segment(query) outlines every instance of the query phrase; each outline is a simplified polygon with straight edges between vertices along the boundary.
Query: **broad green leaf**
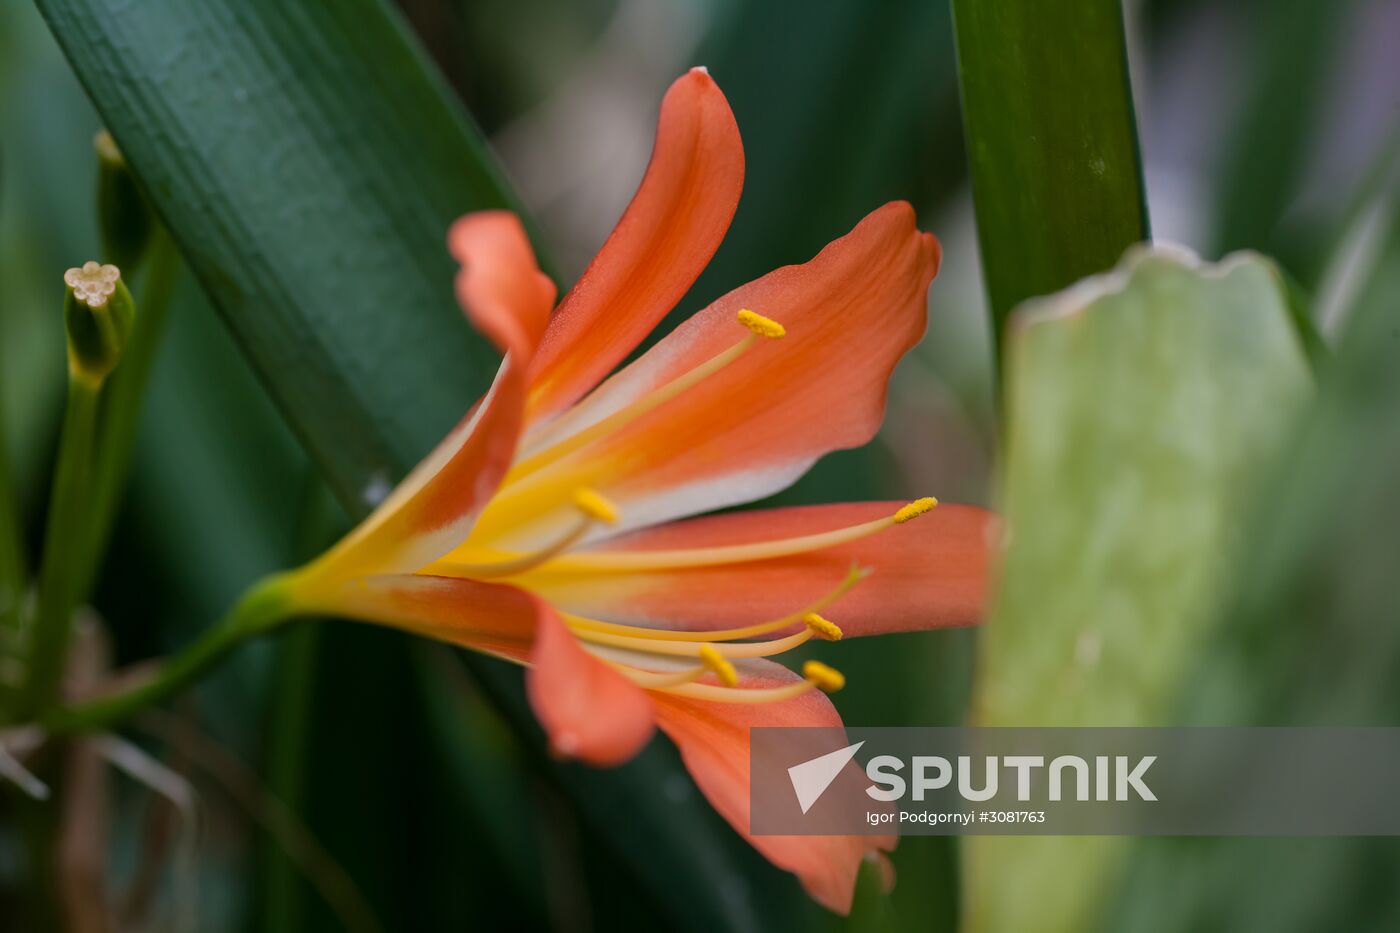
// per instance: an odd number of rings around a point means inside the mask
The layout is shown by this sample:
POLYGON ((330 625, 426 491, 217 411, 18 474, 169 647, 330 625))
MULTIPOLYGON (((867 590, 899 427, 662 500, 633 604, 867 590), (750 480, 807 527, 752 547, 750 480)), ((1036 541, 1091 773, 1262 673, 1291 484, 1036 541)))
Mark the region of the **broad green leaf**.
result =
POLYGON ((41 0, 38 5, 115 138, 189 262, 293 425, 343 498, 362 500, 367 488, 391 483, 455 422, 495 370, 488 348, 465 327, 451 297, 452 266, 443 244, 448 223, 466 210, 514 204, 478 135, 423 64, 397 19, 376 0, 334 0, 324 3, 224 0, 191 4, 167 0, 134 5, 104 0, 41 0))
MULTIPOLYGON (((38 0, 39 7, 169 231, 286 417, 352 516, 359 516, 434 445, 486 385, 497 361, 465 324, 451 296, 453 269, 442 241, 450 221, 467 210, 515 205, 479 136, 383 0, 287 3, 282 0, 158 0, 137 4, 105 0, 38 0)), ((560 780, 598 836, 614 847, 674 923, 692 929, 757 929, 762 901, 727 864, 727 829, 693 793, 679 803, 659 796, 681 777, 675 761, 652 758, 631 768, 560 780), (618 820, 619 800, 629 803, 627 820, 618 820)), ((514 670, 474 658, 470 666, 521 729, 531 722, 514 670)), ((365 722, 369 733, 426 741, 426 728, 405 728, 391 716, 420 716, 419 704, 396 703, 365 722)), ((377 689, 399 689, 408 661, 386 653, 377 689)), ((378 771, 363 776, 367 795, 390 788, 378 771)), ((351 871, 374 863, 346 857, 351 871)), ((358 878, 375 899, 373 879, 358 878)), ((345 641, 367 645, 358 633, 345 641)))
MULTIPOLYGON (((1194 675, 1176 690, 1179 720, 1186 725, 1285 725, 1393 726, 1400 721, 1400 556, 1400 401, 1400 226, 1392 231, 1332 360, 1319 373, 1319 400, 1290 446, 1290 456, 1261 478, 1262 499, 1244 528, 1251 545, 1234 563, 1233 582, 1194 675)), ((1114 897, 1108 930, 1148 933, 1182 930, 1240 933, 1303 933, 1316 930, 1400 930, 1400 842, 1394 839, 1215 839, 1133 841, 1127 880, 1114 897)))
MULTIPOLYGON (((1241 502, 1311 392, 1311 381, 1274 266, 1259 257, 1241 254, 1214 266, 1167 251, 1133 250, 1115 271, 1019 309, 1008 335, 1008 425, 1003 498, 1009 538, 997 604, 984 632, 974 703, 976 723, 987 726, 1119 726, 1164 724, 1180 681, 1195 663, 1236 537, 1241 502)), ((1082 837, 976 837, 968 845, 969 930, 982 933, 1028 930, 1074 933, 1088 929, 1120 840, 1082 837), (1016 878, 1017 896, 1006 896, 1007 878, 1016 878)))
POLYGON ((1149 228, 1126 55, 1121 0, 1090 0, 1069 4, 1029 0, 954 0, 953 7, 964 122, 984 274, 998 337, 1013 307, 1025 299, 1054 292, 1084 277, 1111 267, 1129 245, 1148 238, 1149 228))
POLYGON ((1335 63, 1344 49, 1345 28, 1364 5, 1350 0, 1294 0, 1285 4, 1266 0, 1247 0, 1235 10, 1238 21, 1249 25, 1239 33, 1240 97, 1226 140, 1212 205, 1217 233, 1214 248, 1224 251, 1248 248, 1267 251, 1292 272, 1309 260, 1306 252, 1297 249, 1301 244, 1283 234, 1281 223, 1297 196, 1309 160, 1317 160, 1321 136, 1334 132, 1328 98, 1330 81, 1337 81, 1335 63))

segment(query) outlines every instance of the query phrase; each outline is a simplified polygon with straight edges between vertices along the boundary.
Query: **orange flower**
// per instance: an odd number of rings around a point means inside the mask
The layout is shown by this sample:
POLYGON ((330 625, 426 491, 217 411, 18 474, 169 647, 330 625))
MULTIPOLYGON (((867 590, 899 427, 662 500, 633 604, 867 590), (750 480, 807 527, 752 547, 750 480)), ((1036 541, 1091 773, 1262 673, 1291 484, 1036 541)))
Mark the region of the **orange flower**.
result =
MULTIPOLYGON (((528 665, 528 696, 556 752, 600 766, 632 758, 659 726, 675 742, 703 794, 740 833, 748 834, 748 728, 767 725, 841 726, 827 695, 844 681, 833 669, 809 661, 801 676, 768 659, 808 640, 972 624, 981 613, 987 577, 989 514, 972 507, 868 503, 733 513, 687 520, 688 516, 761 498, 792 484, 825 452, 867 443, 882 419, 889 373, 925 330, 927 289, 941 257, 935 237, 917 231, 909 204, 886 204, 803 266, 785 267, 718 299, 618 373, 607 377, 686 293, 719 244, 733 216, 742 183, 743 155, 734 116, 709 74, 697 68, 674 83, 663 102, 653 158, 638 193, 596 258, 558 306, 516 216, 498 211, 466 215, 451 228, 448 245, 461 264, 456 293, 469 318, 506 356, 492 387, 445 440, 367 519, 329 552, 291 577, 287 591, 296 609, 383 623, 528 665)), ((892 837, 747 837, 773 863, 797 874, 814 898, 835 911, 847 912, 861 856, 894 846, 892 837)))

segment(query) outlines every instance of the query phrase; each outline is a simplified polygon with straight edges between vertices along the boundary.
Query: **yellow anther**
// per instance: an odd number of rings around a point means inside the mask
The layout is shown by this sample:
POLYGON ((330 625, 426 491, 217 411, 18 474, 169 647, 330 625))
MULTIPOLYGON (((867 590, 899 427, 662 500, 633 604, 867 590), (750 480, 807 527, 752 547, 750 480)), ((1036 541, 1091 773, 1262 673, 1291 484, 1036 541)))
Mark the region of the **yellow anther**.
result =
POLYGON ((894 524, 903 524, 929 511, 937 505, 938 501, 933 497, 924 497, 909 503, 898 510, 893 517, 894 524))
POLYGON ((759 336, 775 339, 785 336, 785 328, 777 322, 747 309, 740 309, 737 315, 738 322, 759 336))
POLYGON ((725 687, 735 687, 739 682, 738 674, 734 665, 727 659, 712 645, 707 643, 701 646, 699 652, 699 658, 706 669, 714 673, 725 687))
POLYGON ((803 677, 825 693, 833 693, 845 687, 845 677, 837 670, 816 660, 808 660, 803 667, 803 677))
POLYGON ((843 632, 839 626, 815 612, 810 612, 803 616, 802 621, 812 633, 818 637, 831 641, 839 641, 843 636, 843 632))
POLYGON ((616 524, 619 519, 619 512, 615 505, 605 497, 593 489, 586 487, 580 487, 574 491, 572 499, 575 506, 587 517, 610 525, 616 524))

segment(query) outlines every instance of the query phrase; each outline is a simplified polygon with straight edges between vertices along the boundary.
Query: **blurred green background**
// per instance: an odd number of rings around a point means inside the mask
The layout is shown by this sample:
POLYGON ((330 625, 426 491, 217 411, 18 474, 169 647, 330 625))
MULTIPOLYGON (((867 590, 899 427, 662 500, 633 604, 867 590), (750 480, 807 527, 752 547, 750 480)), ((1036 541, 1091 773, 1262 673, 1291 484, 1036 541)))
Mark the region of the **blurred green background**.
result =
MULTIPOLYGON (((766 864, 705 807, 664 741, 618 776, 548 762, 538 736, 513 724, 514 677, 466 666, 450 651, 361 626, 310 624, 248 649, 173 707, 192 728, 149 716, 126 733, 181 774, 196 800, 192 848, 180 843, 191 819, 131 781, 112 784, 109 882, 119 892, 150 874, 154 893, 125 903, 134 928, 162 929, 195 908, 200 930, 960 929, 971 897, 1030 898, 1061 869, 988 875, 965 895, 957 840, 911 837, 893 854, 900 881, 889 897, 864 884, 849 921, 812 906, 792 878, 766 864)), ((1229 492, 1229 572, 1211 589, 1198 648, 1161 689, 1160 721, 1395 724, 1400 711, 1400 591, 1393 579, 1400 525, 1400 241, 1394 227, 1400 9, 1386 0, 1128 3, 1128 44, 1152 233, 1213 258, 1246 247, 1276 257, 1296 299, 1337 352, 1319 365, 1317 404, 1279 418, 1296 427, 1282 454, 1258 458, 1229 492)), ((489 140, 562 282, 571 281, 606 234, 645 168, 660 94, 688 66, 705 63, 733 104, 748 154, 745 194, 730 236, 677 315, 780 264, 803 261, 884 200, 907 197, 944 244, 945 265, 930 294, 930 335, 900 368, 878 442, 827 458, 779 500, 808 502, 936 494, 943 500, 998 504, 998 385, 966 163, 952 22, 947 5, 904 0, 744 3, 739 0, 403 0, 396 14, 489 140)), ((417 443, 444 430, 489 377, 489 357, 463 337, 460 366, 434 359, 453 392, 330 478, 311 465, 297 432, 320 454, 328 441, 290 428, 244 356, 268 359, 232 285, 218 293, 240 343, 184 270, 142 415, 132 474, 93 603, 109 628, 119 665, 175 649, 219 615, 248 583, 321 547, 349 521, 331 495, 417 443)), ((0 418, 29 553, 36 555, 64 395, 60 272, 98 253, 91 138, 101 123, 40 14, 26 2, 0 6, 0 418)), ((1045 929, 1396 929, 1400 847, 1391 842, 1147 841, 1121 847, 1093 883, 1092 915, 1045 929)), ((849 725, 954 724, 967 720, 974 678, 1021 678, 1015 657, 994 668, 967 631, 858 640, 821 653, 850 677, 837 703, 849 725)), ((228 11, 231 37, 280 23, 279 50, 378 55, 352 16, 357 4, 338 2, 315 14, 228 11)), ((220 54, 245 57, 253 95, 286 92, 289 121, 306 102, 336 95, 355 113, 353 86, 316 88, 314 71, 284 73, 232 40, 220 54)), ((172 25, 170 35, 124 54, 172 69, 200 40, 172 25)), ((21 858, 14 836, 0 832, 0 876, 15 878, 21 858)), ((1093 496, 1079 513, 1048 512, 1045 521, 1093 521, 1093 496)), ((446 254, 423 260, 448 288, 446 254)), ((216 237, 192 245, 204 258, 228 245, 216 237)), ((285 410, 300 389, 273 387, 285 410)), ((344 196, 395 198, 394 188, 344 196)), ((334 259, 334 242, 307 245, 334 259)))

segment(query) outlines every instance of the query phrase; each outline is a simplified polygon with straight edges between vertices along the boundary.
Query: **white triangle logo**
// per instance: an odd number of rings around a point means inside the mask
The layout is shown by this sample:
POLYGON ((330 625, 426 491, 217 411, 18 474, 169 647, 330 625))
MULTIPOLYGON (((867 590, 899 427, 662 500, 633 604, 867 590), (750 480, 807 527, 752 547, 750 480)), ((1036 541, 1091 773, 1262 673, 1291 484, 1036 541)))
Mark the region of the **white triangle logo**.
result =
POLYGON ((863 741, 790 767, 788 773, 803 814, 807 813, 863 745, 863 741))

